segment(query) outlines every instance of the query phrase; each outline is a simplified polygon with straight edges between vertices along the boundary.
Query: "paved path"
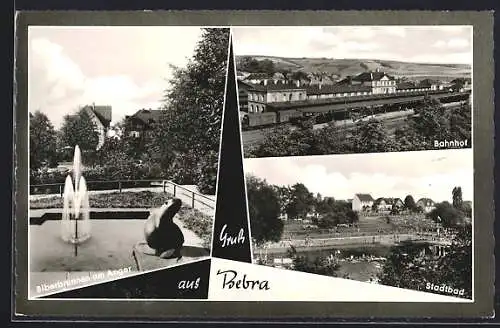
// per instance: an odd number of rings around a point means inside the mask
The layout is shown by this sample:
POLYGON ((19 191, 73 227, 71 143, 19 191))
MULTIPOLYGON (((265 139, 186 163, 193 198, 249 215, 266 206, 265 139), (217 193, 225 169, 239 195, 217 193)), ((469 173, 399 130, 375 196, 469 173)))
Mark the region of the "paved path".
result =
POLYGON ((442 239, 435 238, 431 238, 427 236, 420 236, 413 234, 386 234, 382 235, 358 236, 337 238, 333 237, 327 238, 312 238, 307 241, 304 239, 299 239, 283 240, 279 242, 266 245, 267 251, 272 253, 275 252, 280 253, 287 250, 292 245, 297 248, 304 248, 308 250, 315 248, 346 246, 351 246, 355 245, 362 246, 368 246, 376 243, 389 246, 394 245, 402 241, 419 241, 445 245, 449 244, 449 242, 442 239))

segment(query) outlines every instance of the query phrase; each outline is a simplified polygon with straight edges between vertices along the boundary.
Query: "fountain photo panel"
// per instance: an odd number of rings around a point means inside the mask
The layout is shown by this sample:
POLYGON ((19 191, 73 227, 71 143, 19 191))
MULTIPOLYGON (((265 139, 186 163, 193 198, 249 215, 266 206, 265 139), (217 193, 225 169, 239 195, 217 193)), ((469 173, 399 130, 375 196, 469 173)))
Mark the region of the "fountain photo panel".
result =
POLYGON ((244 159, 253 256, 254 267, 213 259, 212 274, 217 281, 208 296, 222 300, 224 289, 230 290, 236 300, 257 300, 232 287, 240 279, 250 285, 257 281, 254 288, 266 294, 265 300, 328 301, 469 302, 473 300, 473 190, 473 154, 471 149, 432 151, 272 158, 244 159), (300 281, 301 290, 286 288, 295 281, 300 281), (272 293, 260 283, 273 286, 272 293), (239 276, 239 272, 246 272, 246 277, 239 276))
MULTIPOLYGON (((29 297, 34 298, 75 290, 71 295, 78 298, 78 289, 97 284, 103 288, 103 293, 90 292, 104 297, 110 285, 100 285, 111 280, 114 286, 127 277, 135 281, 145 273, 199 262, 210 258, 216 199, 216 190, 229 42, 229 28, 160 26, 30 26, 28 53, 30 186, 28 239, 29 297)), ((179 298, 206 297, 206 288, 182 295, 159 288, 159 293, 166 297, 179 298)), ((207 287, 209 267, 198 270, 199 285, 207 287)), ((131 294, 123 286, 123 295, 147 295, 137 290, 131 294)), ((170 276, 165 272, 155 276, 170 276)))

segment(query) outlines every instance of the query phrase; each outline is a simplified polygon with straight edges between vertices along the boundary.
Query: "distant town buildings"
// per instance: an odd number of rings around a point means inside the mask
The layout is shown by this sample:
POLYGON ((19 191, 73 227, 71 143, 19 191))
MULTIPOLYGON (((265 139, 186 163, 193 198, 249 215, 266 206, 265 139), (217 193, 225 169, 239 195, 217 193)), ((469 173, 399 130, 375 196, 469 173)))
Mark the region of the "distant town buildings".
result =
POLYGON ((389 95, 401 93, 406 94, 431 91, 466 91, 471 89, 471 80, 467 78, 461 78, 448 82, 426 78, 420 81, 410 81, 402 77, 396 78, 382 71, 372 71, 362 72, 354 76, 348 76, 338 81, 334 81, 332 77, 328 77, 323 74, 309 73, 300 74, 300 78, 293 79, 294 74, 275 73, 271 75, 267 73, 239 73, 238 77, 239 99, 240 111, 248 113, 263 113, 275 110, 276 106, 301 102, 306 106, 311 101, 323 99, 336 99, 344 97, 350 97, 376 95, 389 95))
POLYGON ((103 106, 97 106, 94 104, 90 105, 87 105, 82 108, 89 116, 92 121, 96 127, 98 134, 98 143, 95 150, 99 150, 104 144, 110 125, 112 118, 112 107, 107 105, 103 106))
MULTIPOLYGON (((370 194, 355 194, 352 203, 352 210, 360 212, 390 212, 395 210, 399 212, 405 209, 405 204, 401 198, 393 198, 381 197, 374 200, 370 194)), ((432 199, 428 198, 420 198, 416 203, 416 207, 420 209, 423 213, 428 213, 432 211, 435 207, 435 203, 432 199)))

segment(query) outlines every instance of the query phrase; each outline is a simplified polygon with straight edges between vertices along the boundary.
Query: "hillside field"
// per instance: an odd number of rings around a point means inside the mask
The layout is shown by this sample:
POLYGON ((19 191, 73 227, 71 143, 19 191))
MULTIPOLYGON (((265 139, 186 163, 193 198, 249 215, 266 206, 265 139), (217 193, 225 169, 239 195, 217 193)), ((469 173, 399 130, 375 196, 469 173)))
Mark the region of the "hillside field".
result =
POLYGON ((438 79, 448 81, 461 77, 471 77, 471 68, 469 65, 455 64, 437 64, 417 63, 393 61, 373 59, 343 59, 321 58, 291 58, 267 56, 236 56, 237 68, 243 58, 248 57, 261 61, 266 59, 272 61, 277 71, 285 70, 298 71, 303 71, 309 73, 318 73, 338 79, 344 78, 349 75, 356 75, 365 71, 373 71, 378 69, 394 76, 404 76, 411 80, 419 80, 427 78, 438 79))

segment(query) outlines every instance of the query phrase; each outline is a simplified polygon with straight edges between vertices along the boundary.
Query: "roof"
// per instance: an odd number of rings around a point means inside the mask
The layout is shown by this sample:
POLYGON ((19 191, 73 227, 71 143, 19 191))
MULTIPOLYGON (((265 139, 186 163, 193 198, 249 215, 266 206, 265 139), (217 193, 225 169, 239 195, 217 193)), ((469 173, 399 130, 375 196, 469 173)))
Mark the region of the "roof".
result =
POLYGON ((103 106, 87 105, 82 108, 83 109, 94 114, 102 124, 105 127, 109 127, 111 122, 112 114, 112 107, 108 105, 103 106))
POLYGON ((363 82, 368 81, 376 81, 380 80, 385 76, 386 76, 391 80, 395 79, 384 72, 364 72, 352 78, 353 81, 359 81, 363 82))
POLYGON ((396 199, 391 198, 387 198, 382 197, 378 198, 374 201, 374 205, 375 203, 376 205, 380 204, 382 200, 385 201, 386 204, 391 205, 395 202, 396 202, 396 199))
POLYGON ((425 95, 431 95, 433 98, 440 99, 444 97, 449 97, 453 95, 463 94, 470 94, 470 92, 462 92, 450 93, 446 91, 422 91, 420 92, 408 92, 374 95, 373 94, 348 97, 334 97, 315 99, 300 100, 289 102, 274 102, 266 104, 267 108, 274 111, 278 110, 295 109, 304 112, 312 113, 317 112, 331 112, 344 111, 348 109, 359 108, 370 106, 393 104, 404 104, 423 100, 425 95))
POLYGON ((327 85, 321 85, 321 88, 317 85, 308 86, 306 90, 308 95, 330 94, 333 93, 341 93, 364 92, 370 92, 372 87, 360 85, 331 85, 325 84, 327 85))
POLYGON ((253 79, 265 79, 269 78, 269 74, 267 73, 251 73, 245 78, 246 80, 253 79))
POLYGON ((112 119, 112 107, 110 106, 93 106, 93 108, 94 112, 99 119, 105 126, 109 126, 110 123, 112 119))
POLYGON ((278 84, 270 83, 266 84, 268 85, 250 83, 246 82, 243 82, 249 89, 257 91, 264 91, 262 92, 268 91, 289 90, 302 90, 306 91, 306 87, 298 86, 295 84, 287 83, 289 84, 277 83, 278 84))
POLYGON ((366 202, 373 201, 373 199, 371 195, 369 194, 356 194, 356 197, 361 201, 366 202))
POLYGON ((414 83, 410 82, 403 82, 396 85, 396 89, 403 89, 401 90, 410 89, 417 89, 422 87, 420 87, 415 85, 414 83))
POLYGON ((131 116, 129 116, 129 119, 138 119, 144 122, 144 123, 155 122, 159 121, 164 112, 164 110, 141 109, 131 116))
POLYGON ((255 84, 250 83, 240 79, 238 79, 238 88, 241 89, 253 89, 254 85, 255 84))
POLYGON ((455 84, 457 83, 462 84, 466 82, 470 83, 471 82, 471 78, 467 78, 459 77, 461 78, 457 78, 451 81, 451 83, 455 83, 455 84))
POLYGON ((272 77, 272 78, 277 79, 283 79, 286 77, 282 74, 284 73, 279 72, 275 72, 272 77))
POLYGON ((421 80, 419 84, 421 86, 427 86, 431 87, 429 86, 440 84, 440 81, 427 78, 428 79, 421 80))

